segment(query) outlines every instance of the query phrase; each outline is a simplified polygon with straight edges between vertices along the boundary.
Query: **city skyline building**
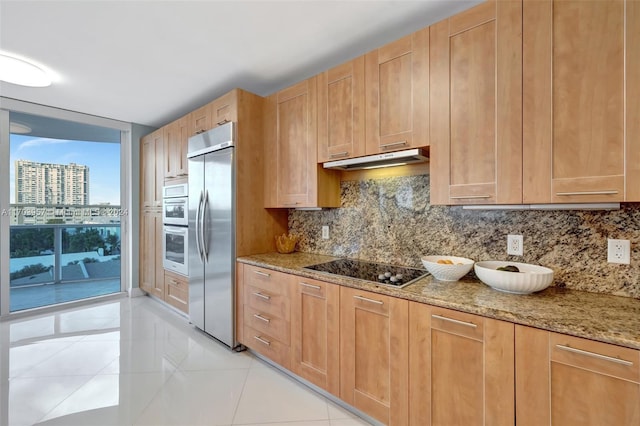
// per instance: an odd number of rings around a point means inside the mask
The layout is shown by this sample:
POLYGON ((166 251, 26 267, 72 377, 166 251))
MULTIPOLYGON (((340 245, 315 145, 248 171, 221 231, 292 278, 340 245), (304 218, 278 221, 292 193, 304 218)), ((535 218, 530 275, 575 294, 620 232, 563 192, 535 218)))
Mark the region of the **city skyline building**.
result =
POLYGON ((73 205, 80 206, 89 204, 89 166, 74 163, 64 164, 46 163, 23 160, 15 160, 15 204, 57 205, 73 205))

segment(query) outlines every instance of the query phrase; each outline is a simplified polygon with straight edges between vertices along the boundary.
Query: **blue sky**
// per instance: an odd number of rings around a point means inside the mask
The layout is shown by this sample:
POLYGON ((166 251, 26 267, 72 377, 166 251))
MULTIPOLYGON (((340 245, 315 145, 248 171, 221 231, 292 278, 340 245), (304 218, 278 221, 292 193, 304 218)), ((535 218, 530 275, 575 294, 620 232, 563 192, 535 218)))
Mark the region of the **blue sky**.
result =
POLYGON ((45 138, 11 134, 10 141, 10 181, 11 203, 15 202, 15 185, 14 164, 16 160, 26 160, 46 163, 63 164, 75 163, 81 165, 89 166, 90 186, 90 204, 96 204, 108 202, 114 205, 120 205, 120 144, 100 142, 75 141, 45 138))

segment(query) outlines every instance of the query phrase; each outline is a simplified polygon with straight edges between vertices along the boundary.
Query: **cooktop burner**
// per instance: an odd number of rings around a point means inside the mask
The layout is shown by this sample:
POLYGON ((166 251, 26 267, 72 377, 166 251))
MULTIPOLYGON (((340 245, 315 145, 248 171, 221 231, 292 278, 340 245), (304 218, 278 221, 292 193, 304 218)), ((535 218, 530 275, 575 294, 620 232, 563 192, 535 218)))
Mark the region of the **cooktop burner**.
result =
POLYGON ((328 262, 304 267, 303 269, 313 270, 313 271, 348 277, 376 283, 390 285, 401 288, 408 285, 427 274, 426 270, 375 263, 350 259, 339 259, 328 262))

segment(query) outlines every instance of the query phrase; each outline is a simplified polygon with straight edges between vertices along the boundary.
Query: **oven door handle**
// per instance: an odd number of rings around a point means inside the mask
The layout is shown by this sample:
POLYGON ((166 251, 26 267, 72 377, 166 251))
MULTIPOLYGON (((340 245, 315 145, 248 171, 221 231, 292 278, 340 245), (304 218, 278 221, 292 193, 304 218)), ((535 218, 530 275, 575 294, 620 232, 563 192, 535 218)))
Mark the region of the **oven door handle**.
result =
POLYGON ((208 263, 209 248, 208 246, 207 239, 208 233, 206 227, 206 220, 209 202, 208 190, 206 192, 204 199, 204 205, 202 213, 202 221, 201 234, 202 242, 203 256, 204 262, 208 263))
POLYGON ((164 227, 165 233, 167 233, 177 235, 185 235, 187 231, 186 228, 182 227, 170 226, 165 225, 164 227))
POLYGON ((201 247, 201 243, 200 236, 202 224, 201 212, 203 203, 203 191, 201 191, 200 194, 198 205, 196 212, 196 218, 195 222, 196 230, 195 228, 196 245, 198 253, 200 260, 204 263, 203 255, 203 251, 201 247))

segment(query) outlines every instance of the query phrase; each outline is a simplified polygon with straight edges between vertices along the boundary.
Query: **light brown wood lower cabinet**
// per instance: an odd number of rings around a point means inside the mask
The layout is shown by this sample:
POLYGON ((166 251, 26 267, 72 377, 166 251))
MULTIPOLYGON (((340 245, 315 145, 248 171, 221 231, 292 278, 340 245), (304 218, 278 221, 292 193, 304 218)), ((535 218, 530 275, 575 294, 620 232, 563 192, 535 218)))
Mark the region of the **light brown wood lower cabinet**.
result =
POLYGON ((336 396, 339 395, 340 374, 339 363, 340 327, 339 320, 340 286, 315 280, 294 276, 292 281, 291 318, 291 341, 292 359, 291 368, 294 373, 336 396))
POLYGON ((511 425, 515 423, 514 404, 514 324, 451 310, 409 302, 409 389, 410 425, 511 425))
POLYGON ((143 211, 140 220, 140 274, 139 287, 146 292, 160 298, 164 298, 164 270, 162 264, 162 219, 160 210, 151 209, 143 211))
POLYGON ((530 426, 556 425, 567 426, 640 425, 640 351, 517 325, 515 331, 516 353, 516 411, 519 425, 530 426))
POLYGON ((188 313, 189 300, 188 285, 188 277, 173 273, 165 270, 164 275, 164 301, 185 313, 188 313))
POLYGON ((287 369, 291 369, 291 322, 291 306, 290 289, 292 276, 271 270, 243 264, 242 273, 238 275, 240 289, 238 294, 244 300, 240 309, 242 313, 241 322, 237 325, 243 329, 237 336, 240 343, 281 365, 287 369))
POLYGON ((347 403, 385 424, 402 426, 408 423, 408 301, 396 298, 345 287, 340 288, 341 333, 340 337, 341 399, 347 403))

